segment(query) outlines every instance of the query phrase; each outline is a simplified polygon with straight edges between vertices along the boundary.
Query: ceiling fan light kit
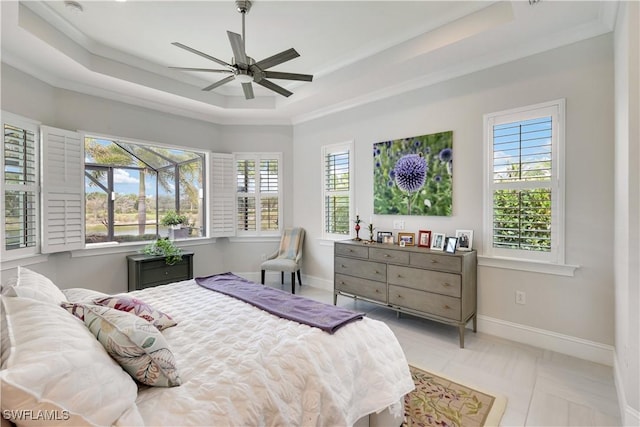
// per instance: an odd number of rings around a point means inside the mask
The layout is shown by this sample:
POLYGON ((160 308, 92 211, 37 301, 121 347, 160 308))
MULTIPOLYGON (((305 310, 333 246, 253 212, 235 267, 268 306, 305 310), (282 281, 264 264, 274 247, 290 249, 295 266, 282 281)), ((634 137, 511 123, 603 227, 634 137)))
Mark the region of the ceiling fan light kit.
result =
POLYGON ((247 0, 236 0, 237 11, 242 14, 242 35, 229 31, 227 33, 232 48, 233 56, 231 64, 178 42, 171 43, 175 46, 210 60, 226 68, 219 69, 184 67, 171 67, 169 68, 187 71, 195 71, 219 73, 226 73, 230 75, 202 89, 204 91, 208 91, 234 80, 238 80, 242 85, 243 91, 246 99, 254 98, 252 83, 256 83, 285 97, 289 97, 293 93, 267 79, 276 79, 306 81, 312 81, 313 76, 308 74, 302 74, 272 71, 268 71, 268 69, 300 56, 296 50, 291 48, 257 62, 246 54, 245 17, 251 7, 251 2, 247 0))

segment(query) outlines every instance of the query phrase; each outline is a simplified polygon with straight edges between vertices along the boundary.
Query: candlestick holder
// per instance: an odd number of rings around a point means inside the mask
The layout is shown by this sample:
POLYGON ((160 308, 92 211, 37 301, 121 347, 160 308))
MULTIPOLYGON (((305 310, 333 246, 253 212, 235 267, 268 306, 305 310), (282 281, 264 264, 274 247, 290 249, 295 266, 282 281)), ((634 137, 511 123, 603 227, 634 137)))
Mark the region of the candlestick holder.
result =
POLYGON ((355 226, 354 228, 356 232, 356 238, 353 240, 357 241, 361 241, 363 239, 359 238, 360 224, 362 222, 359 216, 360 215, 356 215, 356 220, 354 220, 355 226))
POLYGON ((370 236, 369 242, 373 243, 374 241, 374 237, 373 239, 375 229, 372 223, 371 222, 368 226, 369 234, 369 238, 370 236))

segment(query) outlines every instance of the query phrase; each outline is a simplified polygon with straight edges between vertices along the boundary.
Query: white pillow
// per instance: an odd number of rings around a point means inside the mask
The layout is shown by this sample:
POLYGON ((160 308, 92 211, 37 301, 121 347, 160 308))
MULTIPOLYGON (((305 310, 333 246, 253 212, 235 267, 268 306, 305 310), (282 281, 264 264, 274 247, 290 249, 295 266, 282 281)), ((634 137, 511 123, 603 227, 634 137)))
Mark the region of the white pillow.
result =
POLYGON ((67 302, 86 303, 92 303, 94 299, 109 297, 110 295, 97 291, 89 289, 81 288, 69 288, 67 289, 62 289, 61 291, 65 297, 67 302))
POLYGON ((6 315, 8 334, 11 344, 11 351, 4 370, 0 371, 2 414, 33 414, 34 419, 11 420, 21 425, 43 425, 42 419, 38 420, 36 414, 47 414, 54 419, 47 419, 46 425, 113 425, 123 414, 132 412, 137 394, 137 385, 108 354, 83 323, 59 306, 28 298, 12 297, 2 297, 6 315))
POLYGON ((18 267, 18 274, 17 283, 7 289, 6 294, 8 296, 32 298, 44 302, 48 302, 57 305, 66 300, 66 297, 54 283, 46 277, 38 273, 23 267, 18 267))

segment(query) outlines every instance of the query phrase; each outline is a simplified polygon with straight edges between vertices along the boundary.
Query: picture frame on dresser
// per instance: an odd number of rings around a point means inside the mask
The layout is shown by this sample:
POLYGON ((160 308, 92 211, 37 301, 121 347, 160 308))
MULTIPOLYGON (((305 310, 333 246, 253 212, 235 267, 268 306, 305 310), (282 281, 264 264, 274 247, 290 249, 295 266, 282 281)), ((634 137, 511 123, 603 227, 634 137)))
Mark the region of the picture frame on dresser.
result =
POLYGON ((386 231, 378 231, 377 234, 377 242, 380 243, 393 243, 393 236, 392 232, 386 231), (391 242, 389 242, 389 237, 391 237, 391 242))
POLYGON ((429 230, 419 230, 418 235, 418 245, 419 247, 423 247, 430 248, 431 242, 431 233, 433 233, 429 230))
POLYGON ((473 235, 473 230, 457 230, 455 235, 458 239, 457 246, 457 250, 462 251, 472 251, 473 235))
POLYGON ((447 237, 445 246, 444 251, 448 253, 455 254, 456 250, 458 239, 457 237, 447 237))
POLYGON ((432 250, 443 251, 444 249, 446 237, 444 233, 433 233, 432 236, 430 249, 432 250))
POLYGON ((403 244, 403 246, 414 246, 415 244, 415 233, 410 233, 400 232, 402 233, 398 233, 398 242, 403 244))

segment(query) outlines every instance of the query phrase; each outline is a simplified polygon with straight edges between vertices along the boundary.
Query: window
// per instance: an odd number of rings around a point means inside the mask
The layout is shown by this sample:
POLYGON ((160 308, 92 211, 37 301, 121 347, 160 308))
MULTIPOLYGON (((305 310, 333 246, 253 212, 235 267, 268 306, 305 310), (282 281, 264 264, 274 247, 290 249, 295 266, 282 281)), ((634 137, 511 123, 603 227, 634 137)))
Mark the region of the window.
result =
POLYGON ((3 256, 17 257, 39 253, 38 223, 39 219, 39 171, 38 156, 39 124, 3 112, 3 139, 2 162, 4 167, 2 195, 2 203, 3 207, 2 224, 3 235, 2 250, 3 256))
POLYGON ((204 212, 204 181, 205 154, 199 152, 96 137, 85 137, 85 238, 87 243, 152 240, 158 237, 166 237, 173 232, 175 238, 197 237, 206 235, 204 212), (168 224, 163 224, 163 216, 171 211, 187 218, 186 222, 178 226, 182 231, 178 233, 168 224))
POLYGON ((559 264, 564 263, 563 160, 564 130, 564 99, 543 104, 485 115, 486 140, 485 147, 487 171, 485 185, 485 240, 484 255, 513 258, 559 264))
POLYGON ((347 143, 330 145, 322 147, 323 169, 323 239, 337 239, 349 236, 351 232, 352 202, 353 194, 352 190, 353 186, 351 181, 353 174, 352 143, 347 143))
POLYGON ((236 194, 236 203, 237 213, 236 228, 239 236, 246 235, 276 235, 280 233, 282 213, 281 202, 282 198, 281 183, 281 171, 282 155, 278 153, 236 153, 235 156, 237 189, 236 194))

